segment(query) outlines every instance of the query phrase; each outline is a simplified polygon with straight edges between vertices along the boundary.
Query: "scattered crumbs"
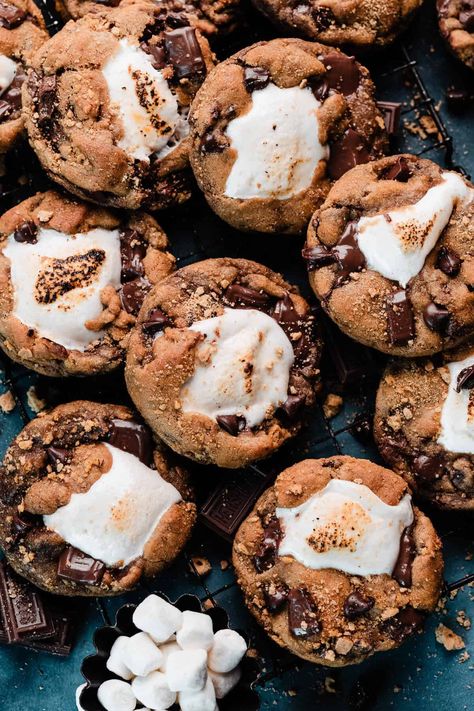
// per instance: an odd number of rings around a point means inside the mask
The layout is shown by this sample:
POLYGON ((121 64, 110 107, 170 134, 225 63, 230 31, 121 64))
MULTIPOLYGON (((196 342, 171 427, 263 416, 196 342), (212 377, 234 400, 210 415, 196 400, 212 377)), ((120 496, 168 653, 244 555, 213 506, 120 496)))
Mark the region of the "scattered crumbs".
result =
POLYGON ((469 617, 467 615, 465 611, 462 610, 457 612, 456 619, 457 623, 465 629, 468 630, 471 628, 471 621, 469 617))
POLYGON ((343 398, 340 396, 329 392, 324 402, 323 407, 324 416, 328 419, 335 417, 340 411, 343 405, 343 398))
POLYGON ((470 659, 470 655, 467 650, 464 650, 458 657, 458 661, 460 664, 464 663, 470 659))
POLYGON ((205 610, 209 610, 216 606, 212 599, 207 598, 202 604, 203 609, 205 610))
POLYGON ((222 571, 223 571, 227 570, 230 566, 230 564, 228 560, 225 559, 220 561, 220 567, 222 571))
POLYGON ((7 391, 0 396, 0 409, 5 413, 9 413, 13 411, 16 405, 15 400, 11 391, 7 391))
POLYGON ((397 694, 401 692, 402 691, 402 687, 395 685, 393 688, 393 692, 397 694))
POLYGON ((452 651, 464 649, 465 645, 463 639, 443 624, 439 624, 435 630, 435 634, 436 640, 439 644, 443 645, 447 651, 452 651))
POLYGON ((297 694, 296 690, 292 689, 289 689, 288 692, 288 696, 293 697, 297 696, 297 694))
POLYGON ((45 400, 39 397, 36 391, 35 386, 31 386, 27 392, 27 399, 28 405, 33 412, 37 413, 41 412, 45 408, 47 404, 45 400))
POLYGON ((325 690, 328 693, 336 693, 335 679, 333 677, 327 676, 326 676, 324 680, 324 684, 325 690))
POLYGON ((197 572, 197 574, 203 576, 207 575, 211 571, 212 567, 208 559, 204 557, 200 556, 191 556, 192 572, 197 572))
POLYGON ((427 115, 422 115, 419 120, 421 125, 428 135, 434 135, 438 133, 438 129, 434 120, 431 116, 427 115))
POLYGON ((404 121, 404 125, 407 130, 413 135, 417 136, 423 140, 426 140, 427 134, 425 130, 420 125, 415 122, 408 121, 404 121))

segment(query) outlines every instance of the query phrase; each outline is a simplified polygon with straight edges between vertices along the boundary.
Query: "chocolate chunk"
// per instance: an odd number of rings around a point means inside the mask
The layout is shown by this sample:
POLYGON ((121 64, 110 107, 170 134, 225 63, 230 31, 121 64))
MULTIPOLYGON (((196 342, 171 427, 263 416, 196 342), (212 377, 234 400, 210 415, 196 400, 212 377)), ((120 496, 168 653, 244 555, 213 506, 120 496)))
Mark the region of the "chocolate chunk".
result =
POLYGON ((143 260, 146 255, 147 249, 147 243, 143 237, 135 230, 125 228, 120 233, 120 240, 122 267, 121 274, 121 280, 125 282, 144 276, 144 269, 143 260))
POLYGON ((330 155, 327 166, 328 174, 332 180, 337 180, 349 170, 357 165, 367 163, 370 159, 370 155, 367 149, 364 138, 356 131, 349 127, 342 137, 332 142, 330 146, 330 155))
POLYGON ((364 255, 359 248, 357 238, 357 223, 351 220, 347 225, 337 244, 331 250, 335 256, 339 272, 336 281, 335 286, 340 286, 348 279, 351 273, 360 271, 365 268, 366 264, 364 255))
POLYGON ((261 573, 273 567, 275 563, 282 534, 280 524, 278 518, 273 518, 263 530, 263 540, 253 560, 254 566, 257 572, 261 573))
POLYGON ((148 335, 153 336, 157 333, 161 331, 167 326, 171 325, 171 321, 169 318, 162 310, 157 308, 152 310, 149 314, 146 321, 142 325, 142 330, 148 335))
POLYGON ((71 546, 67 546, 58 561, 57 576, 78 583, 93 585, 99 585, 104 574, 106 567, 104 563, 89 556, 76 548, 71 546))
POLYGON ((4 628, 7 643, 14 643, 21 642, 24 638, 36 639, 49 636, 54 632, 54 627, 50 616, 44 606, 39 592, 27 582, 15 574, 5 561, 0 561, 0 611, 3 618, 4 628))
POLYGON ((63 465, 67 463, 71 456, 71 451, 67 449, 51 446, 46 449, 47 456, 50 463, 53 467, 57 468, 58 464, 63 465))
POLYGON ((371 610, 375 603, 375 599, 370 596, 366 596, 359 591, 355 591, 346 598, 344 602, 343 609, 344 615, 348 620, 352 621, 365 614, 371 610))
POLYGON ((24 221, 20 226, 16 228, 13 235, 15 240, 20 243, 26 243, 33 244, 37 242, 37 233, 38 229, 36 225, 33 221, 24 221))
POLYGON ((272 318, 276 320, 278 324, 283 327, 286 325, 293 325, 298 323, 305 318, 300 315, 295 308, 291 297, 287 291, 282 299, 279 299, 276 303, 271 314, 272 318))
POLYGON ((141 47, 146 53, 150 55, 151 59, 151 63, 154 68, 158 70, 162 69, 166 64, 166 55, 164 47, 158 45, 154 45, 142 43, 141 47))
POLYGON ((470 389, 474 387, 474 364, 463 369, 459 374, 457 378, 456 389, 458 393, 463 389, 470 389))
POLYGON ((270 76, 269 71, 261 67, 246 65, 244 69, 244 83, 246 90, 250 93, 254 91, 263 89, 270 83, 270 76))
POLYGON ((387 132, 390 137, 394 137, 398 135, 400 126, 401 108, 401 104, 397 102, 378 101, 377 106, 382 113, 384 118, 385 127, 387 132))
POLYGON ((326 67, 326 73, 323 79, 323 83, 327 85, 328 89, 332 89, 346 96, 353 94, 358 88, 360 81, 360 69, 354 57, 339 53, 334 52, 324 56, 322 60, 326 67))
POLYGON ((132 420, 113 419, 111 423, 112 426, 110 431, 109 444, 131 454, 135 455, 142 462, 146 465, 150 465, 152 458, 153 443, 149 428, 147 426, 132 420))
POLYGON ((413 524, 404 529, 401 536, 400 543, 399 554, 391 576, 396 580, 401 587, 409 588, 412 584, 412 564, 416 554, 416 548, 413 536, 413 524))
POLYGON ((292 635, 298 638, 304 638, 316 635, 321 631, 321 624, 317 617, 317 609, 313 600, 306 589, 291 589, 288 595, 288 623, 289 629, 292 635))
POLYGON ((425 615, 409 605, 400 611, 395 617, 391 618, 384 624, 384 628, 388 629, 390 635, 395 642, 399 644, 416 631, 422 629, 425 619, 425 615))
POLYGON ((216 421, 219 426, 229 434, 233 436, 236 436, 246 428, 246 421, 245 417, 236 415, 224 415, 216 417, 216 421))
POLYGON ((278 612, 285 604, 288 598, 289 590, 287 586, 283 583, 272 583, 264 585, 263 594, 266 607, 271 614, 278 612))
POLYGON ((144 299, 150 288, 150 282, 145 278, 140 277, 135 280, 124 283, 120 291, 120 298, 122 306, 126 312, 136 316, 140 309, 144 299))
POLYGON ((58 656, 64 657, 69 655, 71 651, 73 643, 73 626, 71 616, 68 610, 62 610, 53 604, 48 603, 48 607, 54 627, 54 633, 46 638, 36 639, 26 639, 22 641, 22 646, 35 651, 46 652, 58 656))
POLYGON ((259 309, 263 309, 269 305, 271 301, 271 297, 265 293, 252 288, 243 286, 239 284, 232 284, 225 290, 225 299, 234 307, 245 307, 259 309))
POLYGON ((57 81, 55 76, 44 76, 37 86, 38 121, 39 126, 47 130, 51 129, 53 116, 55 109, 56 95, 57 81))
POLYGON ((33 515, 25 511, 20 513, 16 512, 13 514, 11 527, 12 529, 12 545, 16 545, 20 539, 21 539, 30 531, 37 526, 41 526, 43 522, 41 517, 33 515))
POLYGON ((201 50, 194 28, 187 26, 164 32, 165 49, 169 60, 173 66, 178 78, 195 77, 204 75, 206 70, 204 59, 201 50))
POLYGON ((462 262, 461 258, 452 250, 445 246, 440 248, 437 256, 435 266, 448 276, 453 277, 457 276, 459 273, 461 268, 462 262))
POLYGON ((298 418, 304 408, 306 400, 305 396, 293 395, 289 395, 287 399, 277 410, 277 414, 282 415, 291 422, 292 422, 298 418))
POLYGON ((322 245, 317 245, 312 247, 305 247, 302 251, 302 255, 307 263, 307 268, 309 272, 314 271, 325 266, 336 263, 336 256, 332 251, 322 245))
POLYGON ((0 26, 10 30, 16 27, 23 22, 27 15, 25 11, 15 5, 8 3, 3 0, 0 0, 0 26))
POLYGON ((425 481, 430 483, 439 478, 443 475, 445 466, 444 460, 442 456, 429 456, 420 454, 413 459, 412 468, 416 476, 425 481))
POLYGON ((311 15, 315 23, 317 30, 320 32, 327 30, 335 21, 335 16, 331 9, 327 7, 316 7, 311 10, 311 15))
POLYGON ((393 180, 405 183, 409 180, 412 175, 412 172, 409 164, 405 157, 402 156, 397 158, 396 162, 387 168, 384 169, 379 178, 383 180, 393 180))
POLYGON ((425 308, 423 312, 423 318, 426 324, 432 331, 443 334, 446 332, 452 315, 448 309, 433 302, 430 302, 425 308))
POLYGON ((415 337, 415 325, 412 305, 405 289, 401 289, 387 297, 387 317, 389 341, 391 345, 398 346, 405 345, 415 337))

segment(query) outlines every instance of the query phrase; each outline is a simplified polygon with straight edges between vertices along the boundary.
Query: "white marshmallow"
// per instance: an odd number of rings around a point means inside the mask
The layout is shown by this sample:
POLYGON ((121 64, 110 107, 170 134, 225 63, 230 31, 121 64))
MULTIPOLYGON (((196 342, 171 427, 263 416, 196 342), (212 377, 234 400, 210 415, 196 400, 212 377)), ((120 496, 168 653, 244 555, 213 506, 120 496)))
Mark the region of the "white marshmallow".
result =
POLYGON ((236 668, 226 673, 219 673, 209 669, 208 674, 213 684, 215 692, 216 698, 220 699, 227 695, 236 685, 239 681, 242 673, 240 667, 236 667, 236 668))
POLYGON ((467 454, 474 454, 474 390, 467 388, 456 391, 458 377, 462 370, 474 365, 474 356, 470 356, 460 361, 455 361, 448 364, 450 379, 447 395, 442 407, 441 416, 441 430, 437 441, 448 451, 467 454))
POLYGON ((160 651, 162 652, 163 658, 160 667, 160 671, 166 672, 167 665, 168 659, 171 654, 182 650, 176 641, 170 641, 160 646, 160 651))
POLYGON ((15 77, 17 69, 17 63, 13 60, 5 55, 0 54, 0 97, 10 85, 15 77))
POLYGON ((152 709, 167 709, 175 703, 176 699, 176 693, 170 690, 165 675, 159 671, 154 671, 144 677, 136 677, 132 683, 132 689, 136 697, 141 703, 146 704, 152 709))
POLYGON ((214 641, 208 657, 208 665, 213 671, 221 673, 227 673, 234 669, 240 662, 247 650, 247 645, 243 637, 233 630, 227 629, 222 629, 217 632, 214 637, 214 641))
POLYGON ((180 692, 178 698, 181 711, 214 711, 216 706, 216 697, 213 684, 210 678, 208 678, 204 688, 198 691, 184 691, 180 692))
POLYGON ((133 678, 133 674, 123 661, 123 652, 128 643, 128 637, 124 636, 120 636, 116 640, 111 648, 109 657, 107 660, 106 665, 108 669, 125 680, 128 681, 133 678))
POLYGON ((205 687, 207 679, 207 652, 203 649, 197 649, 195 650, 185 650, 171 653, 168 658, 166 668, 166 676, 169 688, 173 691, 198 691, 205 687))
POLYGON ((123 647, 122 656, 124 664, 137 676, 145 676, 151 672, 159 668, 162 660, 162 653, 149 636, 145 632, 140 632, 127 639, 127 644, 123 647))
POLYGON ((97 693, 98 700, 107 711, 133 711, 136 707, 136 699, 130 684, 119 680, 114 679, 103 682, 99 687, 97 693))
POLYGON ((137 607, 133 615, 133 622, 137 628, 146 632, 150 635, 155 642, 159 644, 168 640, 180 627, 182 623, 182 613, 175 607, 157 595, 148 595, 137 607))
POLYGON ((183 612, 183 620, 181 628, 177 631, 176 640, 179 646, 183 649, 203 649, 208 650, 212 647, 214 638, 212 622, 210 616, 202 613, 187 610, 183 612))
POLYGON ((84 710, 80 703, 80 696, 82 692, 82 690, 86 687, 86 683, 84 683, 77 687, 75 694, 75 696, 77 711, 84 711, 84 710))

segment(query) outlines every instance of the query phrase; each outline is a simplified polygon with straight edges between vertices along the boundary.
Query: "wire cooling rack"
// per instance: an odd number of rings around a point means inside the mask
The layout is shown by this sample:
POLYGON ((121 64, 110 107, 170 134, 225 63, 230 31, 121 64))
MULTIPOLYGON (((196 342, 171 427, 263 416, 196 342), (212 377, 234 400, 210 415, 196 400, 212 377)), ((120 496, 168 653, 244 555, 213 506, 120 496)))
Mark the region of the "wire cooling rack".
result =
MULTIPOLYGON (((342 395, 344 405, 335 418, 327 419, 320 403, 302 434, 271 459, 235 473, 192 466, 202 512, 199 525, 184 554, 162 575, 126 597, 127 602, 137 600, 152 589, 159 589, 173 599, 184 593, 194 593, 203 601, 225 607, 234 626, 246 630, 263 664, 257 687, 263 710, 347 709, 352 711, 431 708, 435 702, 439 711, 469 708, 473 664, 463 652, 449 655, 435 642, 433 630, 442 621, 464 637, 468 649, 473 633, 458 623, 460 611, 472 612, 472 519, 429 511, 443 540, 447 564, 445 573, 448 605, 428 622, 426 634, 409 642, 400 650, 375 657, 359 667, 330 671, 302 662, 276 647, 255 624, 244 607, 230 562, 230 544, 205 527, 210 493, 221 483, 213 497, 224 503, 235 485, 245 482, 264 484, 285 467, 303 458, 345 454, 380 461, 371 439, 370 422, 376 385, 386 358, 347 339, 321 315, 326 345, 323 366, 325 392, 342 395)), ((392 146, 393 151, 417 153, 467 175, 474 170, 474 161, 462 152, 472 136, 472 111, 453 117, 444 111, 443 92, 451 84, 468 86, 469 78, 446 53, 436 33, 432 9, 427 7, 403 42, 366 61, 371 70, 380 100, 401 103, 401 129, 392 146)), ((124 601, 124 596, 115 600, 73 601, 82 611, 76 646, 70 658, 63 661, 17 648, 0 648, 0 709, 69 711, 74 708, 73 690, 81 681, 79 670, 81 658, 92 651, 92 635, 95 627, 112 622, 116 610, 124 601)), ((186 206, 158 215, 180 266, 214 256, 241 256, 261 261, 299 285, 306 298, 312 299, 300 254, 301 242, 292 238, 242 235, 219 220, 197 194, 186 206)), ((0 393, 10 391, 15 399, 16 409, 0 416, 0 448, 2 456, 13 436, 32 418, 41 398, 49 406, 77 398, 128 403, 122 373, 84 380, 72 379, 59 381, 34 374, 0 355, 0 393)), ((30 151, 22 145, 8 157, 5 176, 0 181, 2 211, 50 184, 30 151)), ((215 50, 221 58, 256 40, 273 36, 270 26, 253 14, 245 32, 215 50)), ((51 1, 37 0, 51 34, 63 26, 51 1)))

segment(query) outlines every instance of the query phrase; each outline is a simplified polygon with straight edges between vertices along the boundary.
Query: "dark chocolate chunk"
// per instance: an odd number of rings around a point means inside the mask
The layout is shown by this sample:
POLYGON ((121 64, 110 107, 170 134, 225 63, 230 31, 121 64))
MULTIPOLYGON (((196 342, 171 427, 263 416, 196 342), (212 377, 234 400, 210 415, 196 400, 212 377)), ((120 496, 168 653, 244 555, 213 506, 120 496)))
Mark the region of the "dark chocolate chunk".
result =
POLYGON ((293 395, 289 395, 284 403, 278 408, 277 413, 279 415, 281 415, 287 419, 292 422, 298 418, 304 408, 306 400, 305 396, 293 395))
POLYGON ((316 635, 321 631, 321 625, 317 615, 317 608, 312 598, 306 589, 291 589, 288 595, 288 623, 289 629, 292 635, 298 638, 304 638, 316 635))
POLYGON ((340 286, 348 279, 351 273, 360 271, 365 268, 366 264, 364 255, 359 248, 357 238, 357 223, 351 220, 347 225, 337 244, 331 250, 335 255, 338 267, 338 273, 335 286, 340 286))
POLYGON ((31 514, 25 511, 21 512, 22 513, 16 512, 13 514, 11 528, 12 526, 12 544, 15 545, 30 531, 37 526, 42 525, 42 518, 31 514))
POLYGON ((43 128, 49 130, 52 126, 52 121, 55 109, 56 95, 57 81, 55 76, 45 76, 40 81, 37 87, 38 123, 43 128))
POLYGON ((237 415, 222 415, 216 417, 216 421, 219 426, 229 434, 233 436, 236 436, 246 428, 246 421, 245 417, 237 415))
POLYGON ((124 283, 120 291, 120 299, 123 307, 129 314, 137 315, 140 309, 144 299, 150 288, 150 282, 145 278, 140 277, 134 280, 124 283))
POLYGON ((50 616, 44 606, 39 592, 26 581, 15 574, 5 561, 0 561, 0 610, 4 625, 4 630, 7 643, 14 643, 26 638, 38 638, 50 636, 55 630, 50 616))
POLYGON ((164 47, 157 45, 142 43, 141 47, 144 51, 150 55, 151 59, 151 63, 154 68, 158 70, 162 69, 166 64, 166 55, 164 47))
POLYGON ((327 30, 335 21, 335 17, 334 14, 330 8, 318 6, 318 7, 311 9, 311 15, 315 23, 317 30, 320 32, 327 30))
POLYGON ((291 297, 287 291, 282 299, 279 299, 276 303, 271 314, 272 318, 274 318, 280 326, 284 327, 286 325, 294 325, 303 320, 304 317, 300 316, 300 315, 295 308, 291 297))
POLYGON ((474 364, 463 369, 459 374, 457 378, 456 389, 458 393, 463 389, 470 389, 474 387, 474 364))
POLYGON ((187 26, 164 32, 165 49, 169 60, 173 66, 178 78, 195 77, 204 75, 206 68, 204 60, 198 40, 194 28, 187 26))
POLYGON ((351 128, 345 131, 342 137, 332 142, 330 146, 330 155, 327 166, 328 174, 332 180, 337 180, 349 170, 358 165, 367 163, 370 159, 370 154, 366 146, 364 138, 358 132, 351 128))
POLYGON ((452 250, 445 246, 444 246, 439 249, 436 261, 435 266, 448 276, 453 277, 457 276, 459 273, 461 268, 462 262, 461 258, 452 250))
POLYGON ((13 235, 15 240, 20 243, 26 243, 33 244, 37 242, 37 233, 38 229, 36 225, 33 221, 25 221, 16 228, 13 235))
POLYGON ((278 612, 285 604, 288 598, 289 590, 287 586, 283 583, 275 583, 274 582, 265 585, 263 589, 263 594, 266 607, 271 614, 278 612))
POLYGON ((405 345, 415 337, 415 325, 412 305, 405 289, 401 289, 390 295, 387 299, 387 312, 388 334, 391 345, 398 346, 405 345))
POLYGON ((360 69, 354 57, 339 53, 334 52, 324 56, 323 61, 327 69, 324 80, 330 88, 346 96, 353 94, 358 88, 360 81, 360 69))
POLYGON ((425 308, 423 312, 423 318, 426 324, 432 331, 443 334, 446 332, 451 318, 451 312, 445 307, 432 302, 430 302, 425 308))
POLYGON ((355 591, 346 598, 344 602, 343 609, 344 615, 348 620, 352 621, 365 614, 371 610, 375 603, 375 599, 370 596, 366 596, 359 591, 355 591))
POLYGON ((432 482, 443 475, 445 466, 444 460, 442 456, 429 456, 420 454, 414 458, 412 465, 415 475, 426 482, 432 482))
POLYGON ((396 162, 384 170, 379 177, 383 180, 393 180, 405 183, 410 179, 412 172, 409 163, 405 157, 402 156, 397 158, 396 162))
POLYGON ((71 546, 67 546, 58 561, 57 573, 58 577, 74 581, 73 582, 91 585, 99 585, 103 576, 106 567, 104 563, 91 557, 79 550, 71 546))
POLYGON ((264 527, 263 534, 263 539, 253 560, 254 566, 259 574, 273 567, 275 563, 282 534, 278 518, 274 518, 264 527))
POLYGON ((120 233, 120 240, 122 267, 121 274, 121 280, 125 282, 144 276, 144 269, 143 260, 146 254, 147 248, 147 244, 143 237, 135 230, 125 228, 120 233))
POLYGON ((46 638, 36 639, 26 639, 22 641, 22 646, 35 651, 39 651, 63 657, 69 655, 71 651, 73 643, 73 626, 71 616, 69 612, 58 609, 53 605, 48 604, 48 607, 54 627, 54 633, 46 638))
POLYGON ((305 247, 302 251, 302 255, 307 263, 307 268, 309 272, 314 271, 325 266, 336 263, 336 256, 332 251, 322 245, 317 245, 312 247, 305 247))
POLYGON ((152 310, 149 314, 146 320, 142 325, 142 330, 148 335, 153 336, 157 333, 161 331, 167 326, 171 325, 171 321, 167 315, 160 309, 157 308, 152 310))
POLYGON ((244 84, 247 91, 250 92, 263 89, 270 83, 270 76, 269 71, 261 67, 245 65, 244 70, 244 84))
POLYGON ((426 615, 410 606, 407 606, 400 611, 395 617, 391 618, 384 623, 383 627, 387 629, 392 639, 399 644, 418 630, 422 629, 426 615))
POLYGON ((245 307, 259 309, 263 309, 269 305, 271 301, 271 297, 265 293, 252 288, 243 286, 239 284, 232 284, 225 290, 225 299, 234 307, 245 307))
POLYGON ((400 543, 399 554, 391 576, 397 581, 400 586, 408 588, 412 586, 412 567, 413 561, 416 555, 416 548, 413 536, 413 524, 404 529, 401 536, 400 543))
POLYGON ((377 106, 382 113, 384 118, 385 127, 387 132, 390 137, 394 137, 398 135, 400 126, 401 108, 401 104, 397 102, 378 101, 377 106))
POLYGON ((51 446, 46 449, 46 453, 49 461, 52 466, 56 468, 59 464, 63 465, 67 463, 71 456, 71 451, 67 449, 51 446))
POLYGON ((150 431, 147 426, 132 420, 113 419, 111 423, 112 427, 110 432, 109 443, 111 445, 136 456, 144 464, 149 465, 152 458, 153 443, 150 431))
POLYGON ((25 11, 13 4, 0 0, 0 27, 4 27, 7 29, 13 29, 23 22, 27 15, 25 11))

